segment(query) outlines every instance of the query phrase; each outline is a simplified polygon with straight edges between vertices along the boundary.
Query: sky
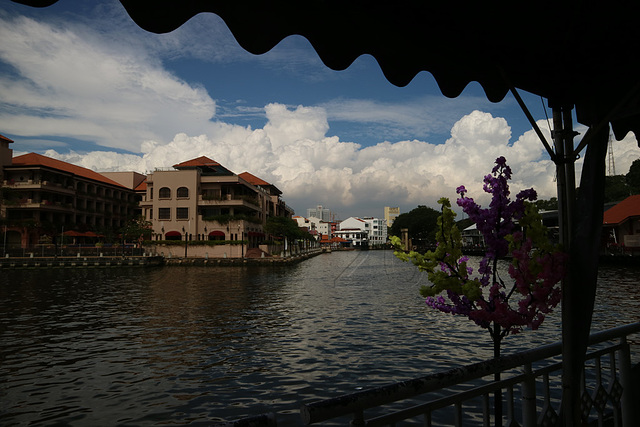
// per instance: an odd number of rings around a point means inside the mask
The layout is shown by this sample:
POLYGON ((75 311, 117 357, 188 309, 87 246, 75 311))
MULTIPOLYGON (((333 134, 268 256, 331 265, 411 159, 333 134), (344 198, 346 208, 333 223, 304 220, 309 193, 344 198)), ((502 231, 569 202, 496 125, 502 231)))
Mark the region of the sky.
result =
MULTIPOLYGON (((325 67, 309 43, 300 36, 290 36, 265 55, 251 55, 239 46, 222 20, 214 14, 200 14, 172 33, 157 35, 139 29, 116 0, 93 1, 62 0, 50 7, 39 9, 3 1, 0 5, 0 134, 13 140, 14 155, 36 152, 98 171, 135 171, 143 173, 205 155, 238 174, 249 172, 277 186, 283 193, 282 198, 300 215, 319 204, 332 210, 338 219, 359 216, 383 217, 384 206, 397 206, 405 213, 421 204, 436 208, 440 196, 455 198, 455 188, 465 184, 471 198, 487 203, 481 184, 497 156, 504 156, 513 170, 512 191, 533 187, 542 199, 556 196, 555 168, 517 103, 510 95, 497 104, 489 102, 479 84, 471 83, 457 99, 444 98, 431 74, 422 71, 407 87, 396 87, 385 80, 374 58, 364 55, 342 72, 325 67)), ((629 134, 624 140, 612 143, 616 174, 625 174, 640 152, 634 134, 629 134)), ((544 99, 522 92, 526 105, 550 141, 550 112, 544 99)), ((576 123, 576 130, 582 134, 587 130, 576 123)))

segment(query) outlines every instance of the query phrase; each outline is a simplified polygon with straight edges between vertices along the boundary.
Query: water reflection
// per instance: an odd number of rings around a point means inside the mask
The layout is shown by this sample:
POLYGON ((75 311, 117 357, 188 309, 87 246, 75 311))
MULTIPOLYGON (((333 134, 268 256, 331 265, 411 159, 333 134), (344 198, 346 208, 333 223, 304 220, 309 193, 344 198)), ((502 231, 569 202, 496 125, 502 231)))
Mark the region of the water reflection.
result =
MULTIPOLYGON (((174 267, 158 269, 3 271, 0 280, 0 425, 38 422, 42 424, 105 425, 202 424, 276 410, 285 418, 284 424, 299 425, 297 410, 300 402, 330 397, 488 358, 492 355, 490 336, 466 320, 427 309, 417 291, 427 276, 394 258, 388 251, 329 253, 290 267, 174 267)), ((637 271, 618 268, 602 268, 594 330, 639 320, 637 271)), ((560 317, 558 312, 546 321, 541 331, 506 338, 505 353, 559 340, 560 317)))

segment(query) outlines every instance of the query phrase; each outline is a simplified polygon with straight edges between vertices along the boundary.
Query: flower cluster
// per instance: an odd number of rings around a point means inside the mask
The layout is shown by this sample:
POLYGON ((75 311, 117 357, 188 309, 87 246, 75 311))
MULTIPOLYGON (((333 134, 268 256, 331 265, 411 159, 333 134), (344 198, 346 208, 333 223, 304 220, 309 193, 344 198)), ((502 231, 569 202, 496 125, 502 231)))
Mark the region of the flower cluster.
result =
POLYGON ((410 260, 422 270, 426 271, 432 286, 423 287, 421 291, 429 306, 444 312, 466 316, 480 326, 489 330, 495 343, 499 343, 504 336, 521 331, 525 326, 537 330, 546 315, 559 303, 561 297, 559 284, 565 273, 566 255, 548 241, 546 229, 542 224, 541 218, 532 202, 538 197, 533 189, 521 191, 514 200, 510 200, 508 183, 512 173, 504 157, 499 157, 491 174, 484 177, 484 191, 492 195, 489 207, 483 208, 468 196, 465 186, 457 187, 457 203, 475 224, 483 236, 486 250, 478 268, 479 277, 472 277, 473 271, 467 264, 468 258, 462 255, 462 239, 454 223, 455 216, 448 199, 441 199, 442 213, 438 221, 437 248, 425 254, 396 252, 396 256, 405 260, 410 260), (513 258, 508 270, 510 280, 506 282, 497 269, 498 260, 509 255, 513 258))

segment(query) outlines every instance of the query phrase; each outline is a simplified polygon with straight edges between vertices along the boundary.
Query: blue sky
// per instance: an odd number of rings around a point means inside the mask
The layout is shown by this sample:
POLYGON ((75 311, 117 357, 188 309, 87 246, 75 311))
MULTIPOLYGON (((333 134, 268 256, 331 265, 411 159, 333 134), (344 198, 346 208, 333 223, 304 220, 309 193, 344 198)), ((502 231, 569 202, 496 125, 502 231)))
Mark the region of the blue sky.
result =
MULTIPOLYGON (((118 1, 89 2, 61 0, 52 7, 36 9, 4 1, 0 7, 0 133, 14 140, 15 153, 35 151, 100 171, 115 170, 148 171, 202 155, 215 159, 238 174, 246 170, 278 186, 296 213, 304 215, 307 208, 320 204, 333 210, 343 219, 349 216, 382 216, 383 206, 399 206, 405 212, 420 204, 434 206, 441 195, 455 197, 454 188, 463 184, 480 194, 480 182, 498 155, 504 155, 515 171, 514 187, 536 187, 543 198, 554 196, 553 168, 517 104, 510 96, 500 103, 489 103, 479 85, 472 82, 458 98, 448 99, 441 94, 431 74, 422 72, 407 87, 397 88, 386 81, 374 59, 364 55, 343 71, 333 71, 324 66, 306 39, 290 36, 265 55, 255 56, 241 49, 219 17, 202 13, 171 34, 150 34, 134 25, 118 1)), ((631 162, 640 156, 634 136, 615 144, 617 173, 626 173, 631 162)), ((545 131, 549 131, 541 98, 523 93, 526 104, 545 131)))

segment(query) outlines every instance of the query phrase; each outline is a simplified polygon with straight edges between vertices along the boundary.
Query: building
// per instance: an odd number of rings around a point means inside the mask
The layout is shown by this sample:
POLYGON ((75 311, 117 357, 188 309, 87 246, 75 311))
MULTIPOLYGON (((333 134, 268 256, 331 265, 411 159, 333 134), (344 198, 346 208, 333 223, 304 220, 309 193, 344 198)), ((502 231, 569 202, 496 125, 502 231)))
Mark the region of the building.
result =
POLYGON ((385 206, 384 209, 384 218, 386 222, 387 227, 391 227, 396 218, 400 215, 400 208, 398 207, 389 207, 385 206))
POLYGON ((359 246, 363 245, 372 246, 381 246, 386 244, 388 236, 386 222, 385 220, 371 217, 362 218, 354 217, 350 217, 339 224, 340 230, 336 231, 336 235, 348 240, 352 240, 354 246, 359 246), (359 235, 352 232, 359 231, 359 235), (345 235, 345 230, 350 232, 345 235))
POLYGON ((640 250, 640 195, 634 195, 627 198, 604 212, 603 225, 603 240, 609 249, 616 248, 621 248, 627 251, 640 250))
POLYGON ((66 230, 87 231, 116 234, 128 220, 134 218, 137 205, 134 191, 104 175, 88 169, 34 153, 13 157, 7 141, 3 140, 0 146, 0 159, 2 159, 2 199, 0 206, 0 216, 4 221, 6 228, 5 240, 8 246, 27 248, 39 243, 45 235, 51 241, 66 230))
POLYGON ((315 217, 306 218, 301 216, 294 216, 293 219, 297 221, 299 227, 303 227, 307 229, 310 233, 324 236, 330 239, 332 237, 333 233, 332 227, 330 222, 324 221, 319 218, 315 217))
POLYGON ((317 205, 315 208, 311 208, 307 209, 307 217, 313 217, 318 218, 326 222, 332 222, 332 214, 330 209, 325 208, 321 205, 317 205))
POLYGON ((281 191, 274 186, 248 173, 237 175, 217 162, 204 156, 177 164, 169 169, 158 169, 146 177, 146 188, 141 204, 142 212, 146 219, 152 222, 154 240, 183 240, 188 241, 209 240, 248 241, 248 248, 255 248, 265 239, 264 226, 268 218, 272 216, 292 217, 294 211, 281 200, 281 191))

